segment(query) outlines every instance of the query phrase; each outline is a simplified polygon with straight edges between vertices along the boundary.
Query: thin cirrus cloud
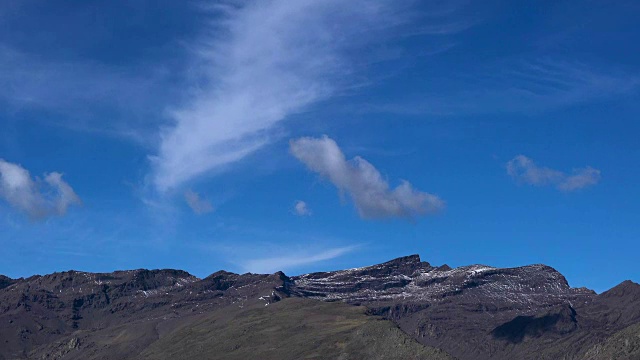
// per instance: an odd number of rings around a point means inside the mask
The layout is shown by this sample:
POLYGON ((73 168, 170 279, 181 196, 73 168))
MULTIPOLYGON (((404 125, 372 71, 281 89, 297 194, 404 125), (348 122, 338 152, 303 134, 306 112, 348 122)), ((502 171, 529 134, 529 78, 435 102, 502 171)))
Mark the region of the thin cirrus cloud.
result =
POLYGON ((209 213, 215 210, 210 201, 204 198, 198 193, 191 190, 188 190, 184 193, 184 197, 187 204, 192 210, 195 213, 199 215, 209 213))
POLYGON ((262 258, 251 259, 243 261, 240 265, 243 270, 247 272, 258 273, 273 273, 277 271, 284 271, 340 257, 354 251, 359 246, 347 246, 327 249, 312 254, 308 252, 300 252, 296 254, 289 253, 285 256, 281 256, 262 258))
POLYGON ((556 59, 542 58, 534 61, 518 61, 510 65, 502 66, 500 70, 478 82, 479 87, 475 89, 475 95, 487 94, 487 98, 480 97, 477 101, 486 101, 496 105, 500 104, 507 111, 530 110, 534 112, 536 108, 551 109, 581 103, 597 99, 615 96, 635 90, 640 84, 640 77, 617 69, 574 61, 556 59), (509 98, 511 105, 505 105, 501 98, 509 98))
POLYGON ((568 174, 561 171, 536 165, 533 160, 523 155, 518 155, 507 163, 507 173, 513 178, 521 182, 536 186, 552 186, 561 191, 568 192, 585 188, 596 184, 600 181, 601 175, 600 170, 588 166, 583 168, 573 169, 572 173, 568 174))
MULTIPOLYGON (((412 1, 404 4, 390 0, 376 1, 304 0, 296 1, 275 0, 240 2, 214 8, 218 15, 210 38, 195 46, 198 60, 194 72, 202 74, 189 102, 168 112, 174 124, 163 129, 157 153, 150 157, 153 167, 151 180, 157 190, 164 192, 205 174, 218 171, 256 151, 273 140, 282 121, 292 115, 304 111, 311 105, 335 95, 359 82, 354 75, 363 64, 352 61, 354 53, 364 58, 369 45, 383 42, 406 24, 416 20, 406 11, 412 1)), ((452 26, 446 21, 434 19, 441 31, 430 30, 430 34, 445 35, 464 30, 464 26, 452 26)))
POLYGON ((157 119, 162 117, 157 104, 166 102, 170 98, 175 98, 170 86, 166 85, 165 75, 161 71, 132 69, 120 69, 93 62, 48 60, 19 51, 0 43, 0 81, 3 85, 0 89, 0 100, 5 101, 8 106, 0 111, 18 112, 24 109, 45 110, 53 114, 64 115, 43 117, 42 121, 73 130, 122 137, 143 143, 152 143, 149 128, 157 126, 157 119), (104 121, 99 115, 109 113, 109 121, 104 121))
POLYGON ((368 104, 358 107, 358 112, 385 112, 412 115, 430 114, 444 116, 485 113, 527 113, 549 111, 592 101, 603 100, 624 94, 631 94, 637 91, 640 86, 640 75, 619 69, 568 60, 540 57, 535 60, 512 59, 484 66, 469 73, 463 73, 452 76, 433 77, 429 83, 429 89, 412 99, 403 99, 396 102, 368 104))
POLYGON ((43 178, 32 178, 28 170, 19 165, 0 159, 0 199, 4 200, 15 209, 26 214, 33 220, 39 220, 53 216, 60 216, 65 214, 70 206, 81 204, 81 200, 69 184, 62 179, 62 174, 57 172, 45 174, 43 178))
POLYGON ((294 213, 299 216, 309 216, 312 214, 311 210, 307 204, 307 203, 301 200, 297 200, 294 205, 294 213))
POLYGON ((348 161, 344 154, 335 141, 326 136, 319 138, 304 137, 290 141, 290 150, 292 154, 312 171, 328 179, 342 193, 346 193, 352 200, 360 216, 365 219, 400 218, 413 218, 423 215, 436 213, 445 207, 444 201, 435 195, 417 190, 407 181, 403 181, 393 190, 375 167, 363 158, 358 156, 348 161))

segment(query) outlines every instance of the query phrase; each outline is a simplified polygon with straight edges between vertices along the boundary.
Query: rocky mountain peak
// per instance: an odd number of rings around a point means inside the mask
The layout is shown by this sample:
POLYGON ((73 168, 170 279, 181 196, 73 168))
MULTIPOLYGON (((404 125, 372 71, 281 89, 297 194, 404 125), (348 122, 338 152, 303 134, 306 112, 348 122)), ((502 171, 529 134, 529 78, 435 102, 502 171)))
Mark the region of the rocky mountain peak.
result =
POLYGON ((640 300, 640 284, 634 282, 629 280, 626 280, 621 283, 607 291, 602 293, 601 297, 607 298, 612 297, 632 297, 636 299, 640 300))
POLYGON ((402 274, 410 276, 415 272, 420 270, 427 271, 432 269, 432 266, 427 262, 422 262, 419 255, 416 254, 397 258, 381 264, 376 267, 381 268, 387 268, 389 273, 398 274, 402 274))
POLYGON ((594 294, 590 291, 571 288, 564 276, 551 267, 539 264, 513 268, 497 268, 481 264, 452 268, 448 266, 434 267, 427 262, 423 262, 417 254, 391 260, 381 264, 339 271, 315 273, 291 277, 290 290, 303 296, 332 301, 339 300, 355 303, 396 301, 400 299, 407 301, 434 302, 455 295, 474 298, 480 296, 484 298, 493 297, 524 308, 536 297, 554 298, 554 304, 561 302, 561 298, 570 298, 584 294, 594 294))
POLYGON ((395 265, 399 266, 406 265, 415 265, 420 263, 421 259, 419 255, 417 254, 414 254, 410 255, 396 258, 388 261, 381 264, 380 265, 394 266, 395 265))
POLYGON ((239 275, 236 273, 230 272, 223 270, 219 270, 206 277, 205 279, 216 278, 221 278, 234 277, 239 275))
POLYGON ((0 275, 0 289, 2 289, 9 286, 14 283, 15 280, 3 275, 0 275))

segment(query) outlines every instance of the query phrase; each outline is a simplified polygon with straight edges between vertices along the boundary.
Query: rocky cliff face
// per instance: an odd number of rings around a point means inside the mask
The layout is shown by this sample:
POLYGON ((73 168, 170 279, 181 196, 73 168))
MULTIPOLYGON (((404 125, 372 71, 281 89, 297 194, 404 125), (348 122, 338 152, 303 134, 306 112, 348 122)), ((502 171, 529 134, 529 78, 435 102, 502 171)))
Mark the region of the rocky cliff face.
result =
POLYGON ((452 269, 447 266, 435 267, 421 260, 417 254, 368 267, 324 273, 315 273, 292 277, 287 287, 291 294, 327 301, 340 301, 367 306, 373 314, 381 315, 394 321, 405 331, 424 344, 439 347, 460 358, 480 359, 489 358, 542 358, 538 355, 526 355, 532 347, 543 346, 544 341, 568 337, 583 330, 578 324, 575 308, 583 308, 598 298, 594 291, 582 288, 572 288, 559 272, 547 265, 534 265, 512 268, 497 268, 485 265, 472 265, 452 269))
POLYGON ((331 272, 315 273, 292 277, 288 289, 296 295, 328 301, 338 300, 353 303, 364 302, 368 303, 405 302, 435 303, 445 301, 453 296, 458 298, 463 297, 469 301, 480 300, 485 301, 492 300, 504 306, 521 309, 534 309, 539 306, 547 306, 565 302, 569 300, 579 301, 590 298, 595 292, 582 288, 571 288, 564 277, 553 268, 543 265, 534 265, 515 268, 496 268, 484 265, 472 265, 452 269, 448 266, 436 267, 421 261, 419 255, 412 255, 374 266, 331 272))
POLYGON ((0 276, 0 289, 2 289, 12 284, 13 282, 13 280, 5 276, 1 275, 0 276))
MULTIPOLYGON (((431 265, 412 255, 374 266, 290 277, 280 272, 272 275, 250 274, 242 275, 221 271, 201 280, 181 270, 138 270, 99 274, 72 271, 22 279, 0 278, 0 358, 25 358, 38 354, 57 353, 59 347, 65 350, 70 342, 83 349, 84 337, 75 342, 73 334, 85 334, 127 325, 128 332, 153 335, 148 341, 161 337, 164 330, 215 311, 235 312, 245 308, 267 306, 288 297, 292 297, 367 306, 369 314, 383 317, 394 322, 405 332, 422 344, 440 348, 461 359, 536 359, 579 358, 596 343, 603 342, 613 334, 640 322, 640 285, 627 281, 599 296, 589 289, 570 287, 565 278, 553 268, 543 265, 534 265, 512 268, 499 268, 483 265, 474 265, 455 268, 431 265)), ((63 354, 58 358, 69 358, 63 354)))

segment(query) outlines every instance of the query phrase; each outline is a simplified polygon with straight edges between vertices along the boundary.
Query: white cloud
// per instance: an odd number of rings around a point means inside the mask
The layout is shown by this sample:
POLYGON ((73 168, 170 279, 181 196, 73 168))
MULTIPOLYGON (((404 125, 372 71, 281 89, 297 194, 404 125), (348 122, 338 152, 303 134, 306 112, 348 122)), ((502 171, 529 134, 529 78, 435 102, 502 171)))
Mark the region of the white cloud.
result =
POLYGON ((572 175, 566 177, 562 183, 558 184, 558 189, 565 191, 571 191, 576 190, 597 184, 600 180, 601 174, 600 170, 589 167, 579 169, 575 169, 572 173, 572 175))
POLYGON ((294 211, 296 215, 303 216, 310 216, 312 212, 306 203, 306 202, 299 200, 297 200, 294 205, 294 211))
POLYGON ((290 253, 283 256, 246 260, 241 265, 242 269, 247 272, 258 273, 273 273, 277 271, 283 271, 319 262, 333 259, 342 256, 355 250, 357 246, 342 247, 334 248, 312 253, 308 252, 290 253))
POLYGON ((328 179, 342 192, 347 193, 353 201, 361 217, 371 219, 397 217, 412 218, 419 215, 435 213, 443 209, 445 205, 443 200, 434 195, 416 190, 409 182, 403 180, 396 188, 391 189, 378 170, 371 164, 364 159, 358 156, 348 161, 336 142, 326 136, 320 138, 305 137, 290 141, 290 149, 293 155, 311 170, 328 179))
POLYGON ((214 209, 211 203, 207 200, 203 198, 197 193, 191 190, 187 190, 184 194, 185 200, 194 213, 199 214, 203 214, 208 213, 213 211, 214 209))
MULTIPOLYGON (((374 1, 356 0, 269 0, 237 2, 232 5, 215 7, 219 16, 214 23, 213 36, 195 47, 200 57, 194 71, 202 75, 189 103, 169 112, 175 123, 163 130, 157 155, 150 157, 154 166, 152 181, 158 190, 165 191, 174 188, 201 175, 221 170, 226 166, 245 157, 273 140, 278 126, 286 118, 353 85, 358 66, 352 61, 352 55, 357 54, 362 65, 362 58, 371 59, 366 51, 376 52, 365 46, 373 42, 382 42, 403 25, 416 19, 406 14, 409 3, 403 5, 391 0, 374 1)), ((443 30, 435 33, 449 34, 463 29, 450 29, 450 24, 432 18, 443 30)))
POLYGON ((600 170, 589 167, 573 169, 572 174, 567 174, 563 172, 545 167, 541 167, 536 165, 533 160, 523 155, 518 155, 507 163, 507 171, 510 176, 519 181, 536 186, 553 186, 562 191, 573 191, 597 184, 601 178, 600 170))
POLYGON ((45 175, 43 179, 38 178, 32 179, 30 173, 25 169, 19 165, 0 159, 0 198, 16 209, 27 214, 33 219, 41 219, 55 215, 60 216, 65 214, 69 206, 81 204, 81 200, 68 183, 62 179, 62 174, 54 172, 45 175))

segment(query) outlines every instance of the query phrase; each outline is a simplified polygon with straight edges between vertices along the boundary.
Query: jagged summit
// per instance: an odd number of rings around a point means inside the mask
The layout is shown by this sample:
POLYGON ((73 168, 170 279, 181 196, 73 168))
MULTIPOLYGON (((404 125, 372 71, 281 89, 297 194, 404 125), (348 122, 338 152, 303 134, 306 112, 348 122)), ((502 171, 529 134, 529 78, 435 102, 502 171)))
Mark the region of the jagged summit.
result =
POLYGON ((421 262, 421 259, 419 254, 411 254, 413 255, 404 256, 393 259, 388 261, 381 264, 379 265, 383 265, 404 264, 416 264, 421 262))
POLYGON ((215 278, 231 276, 235 276, 239 275, 239 274, 223 270, 219 270, 211 274, 204 279, 213 278, 215 278))
POLYGON ((614 297, 635 296, 640 300, 640 284, 634 282, 630 280, 625 280, 616 286, 601 294, 604 297, 614 297))
POLYGON ((407 301, 421 302, 428 301, 441 301, 445 298, 454 295, 469 297, 495 297, 501 300, 524 307, 536 297, 548 297, 553 296, 559 299, 571 298, 594 293, 587 289, 575 289, 570 287, 565 277, 551 267, 539 264, 513 268, 497 268, 485 265, 474 265, 452 268, 448 266, 434 267, 427 262, 423 262, 417 254, 391 260, 381 264, 339 271, 314 273, 291 277, 288 286, 288 291, 302 296, 331 301, 339 300, 355 303, 376 301, 381 302, 394 301, 401 298, 407 301))
POLYGON ((15 280, 3 275, 0 275, 0 289, 7 287, 12 284, 15 280))

